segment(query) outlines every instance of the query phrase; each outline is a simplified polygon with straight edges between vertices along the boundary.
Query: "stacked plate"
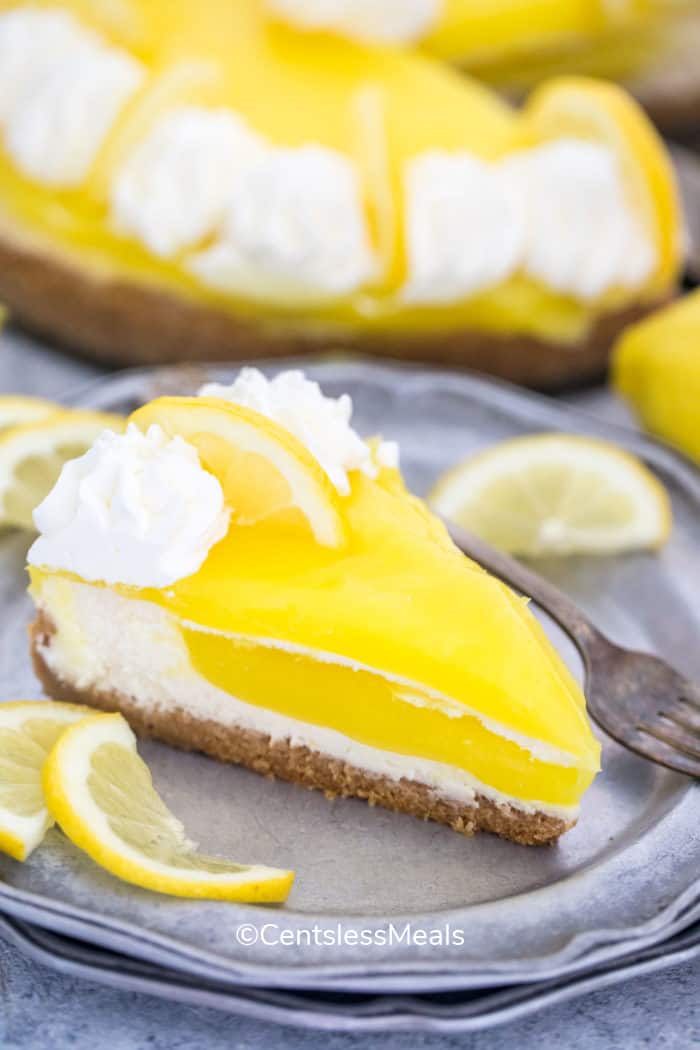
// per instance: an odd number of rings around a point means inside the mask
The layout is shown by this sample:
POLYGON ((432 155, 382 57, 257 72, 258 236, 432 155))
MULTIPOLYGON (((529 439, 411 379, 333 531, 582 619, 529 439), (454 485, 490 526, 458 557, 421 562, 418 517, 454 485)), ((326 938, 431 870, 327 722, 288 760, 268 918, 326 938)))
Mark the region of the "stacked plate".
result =
POLYGON ((121 990, 141 992, 193 1005, 208 1007, 256 1019, 313 1028, 352 1031, 415 1031, 458 1032, 473 1031, 516 1020, 546 1007, 628 979, 688 961, 700 955, 700 923, 656 946, 632 952, 626 958, 573 975, 532 984, 504 986, 481 990, 425 994, 375 994, 292 991, 245 987, 191 977, 187 974, 109 952, 19 921, 0 918, 0 935, 32 959, 65 974, 95 980, 121 990))
MULTIPOLYGON (((604 771, 586 797, 581 822, 552 849, 526 849, 485 835, 470 841, 445 829, 346 800, 329 803, 320 795, 150 742, 142 748, 163 796, 205 850, 296 868, 297 880, 289 903, 280 909, 171 899, 120 883, 86 859, 55 829, 26 865, 0 858, 0 933, 53 967, 119 986, 272 1020, 335 1028, 469 1030, 506 1021, 564 998, 700 954, 700 788, 679 775, 657 768, 604 740, 604 771)), ((605 560, 575 559, 538 566, 578 601, 610 635, 630 646, 658 651, 685 672, 700 679, 700 598, 694 585, 700 566, 700 476, 675 454, 624 429, 576 415, 569 407, 479 379, 440 371, 335 360, 304 366, 333 395, 347 389, 355 401, 359 431, 399 439, 408 483, 420 493, 455 459, 496 440, 534 430, 561 429, 611 438, 643 456, 661 476, 672 496, 676 522, 672 539, 662 555, 643 554, 605 560)), ((0 535, 0 597, 7 612, 0 627, 1 698, 37 695, 23 634, 31 612, 24 595, 24 539, 16 534, 0 535)), ((160 392, 188 393, 206 378, 226 379, 227 369, 136 371, 102 381, 82 394, 80 404, 123 412, 160 392)), ((576 671, 575 656, 567 638, 551 635, 576 671)))

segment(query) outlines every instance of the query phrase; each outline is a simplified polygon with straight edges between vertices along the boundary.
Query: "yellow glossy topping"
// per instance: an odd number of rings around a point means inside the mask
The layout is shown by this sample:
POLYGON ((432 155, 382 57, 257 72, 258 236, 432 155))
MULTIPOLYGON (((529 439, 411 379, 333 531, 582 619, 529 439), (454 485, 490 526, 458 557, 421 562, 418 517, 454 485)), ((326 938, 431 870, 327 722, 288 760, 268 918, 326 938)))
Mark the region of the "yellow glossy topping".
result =
POLYGON ((474 0, 444 0, 442 15, 437 25, 422 43, 426 49, 443 58, 454 58, 475 64, 487 63, 508 57, 536 52, 559 50, 583 41, 594 39, 612 24, 614 19, 610 9, 621 7, 597 0, 474 0))
POLYGON ((235 529, 213 550, 198 573, 173 585, 167 592, 145 590, 140 596, 156 601, 182 619, 217 630, 277 640, 340 656, 436 690, 520 733, 562 749, 586 765, 595 764, 598 750, 589 730, 582 695, 521 598, 462 556, 421 502, 408 494, 395 476, 385 485, 354 473, 352 494, 344 502, 350 541, 343 552, 330 551, 300 535, 283 537, 274 525, 235 529))
MULTIPOLYGON (((323 547, 302 532, 289 530, 272 520, 251 526, 234 526, 197 573, 164 590, 117 587, 122 593, 158 603, 181 620, 211 630, 268 639, 304 648, 332 661, 334 655, 437 692, 517 734, 566 752, 578 774, 567 773, 562 782, 568 792, 582 790, 598 766, 598 746, 590 732, 582 694, 522 600, 463 556, 453 546, 444 529, 420 500, 407 493, 396 470, 384 470, 376 481, 354 471, 351 495, 342 501, 349 540, 343 551, 323 547)), ((426 714, 408 704, 399 720, 395 695, 376 677, 365 689, 357 689, 359 679, 330 666, 324 671, 268 651, 247 654, 246 665, 259 669, 252 676, 231 657, 231 642, 193 629, 186 637, 196 666, 210 681, 232 691, 245 689, 245 698, 315 724, 330 725, 361 741, 412 754, 426 718, 426 745, 418 753, 438 761, 455 760, 464 742, 464 722, 438 713, 426 714), (257 692, 254 684, 265 665, 271 669, 266 685, 257 692), (337 671, 339 696, 326 688, 337 671), (308 694, 300 685, 308 674, 308 694), (438 747, 441 731, 447 736, 438 747)), ((522 767, 513 781, 498 777, 501 790, 515 789, 525 775, 522 767)), ((32 579, 40 585, 42 572, 32 568, 32 579)))
POLYGON ((683 13, 684 4, 669 5, 667 0, 625 0, 611 3, 606 0, 438 0, 422 5, 409 3, 408 18, 400 19, 391 0, 376 0, 377 11, 386 13, 384 19, 368 17, 362 0, 326 9, 315 0, 266 0, 272 19, 278 19, 301 30, 323 32, 376 43, 390 39, 404 46, 418 46, 427 53, 445 60, 457 62, 484 75, 527 69, 557 58, 570 61, 581 55, 584 61, 594 62, 615 40, 621 53, 614 68, 628 70, 629 38, 652 26, 658 32, 659 25, 683 13))
MULTIPOLYGON (((346 156, 358 173, 364 214, 377 266, 375 276, 351 293, 296 305, 268 300, 265 313, 287 318, 302 308, 304 317, 368 328, 479 327, 492 330, 534 332, 559 340, 577 340, 600 311, 656 292, 674 280, 678 256, 663 259, 642 289, 609 288, 594 301, 585 303, 518 272, 495 285, 445 305, 407 304, 398 293, 406 278, 407 263, 404 224, 404 169, 409 160, 432 150, 463 151, 488 160, 500 158, 534 138, 527 113, 521 118, 484 88, 418 56, 390 49, 366 48, 335 38, 300 34, 265 19, 260 0, 210 0, 194 13, 186 0, 95 5, 75 0, 60 7, 73 12, 111 44, 138 58, 148 72, 143 84, 120 112, 83 186, 54 192, 21 176, 11 157, 0 155, 0 184, 7 220, 43 245, 99 273, 125 274, 239 312, 256 314, 261 309, 243 296, 213 290, 188 270, 184 258, 158 259, 133 237, 119 236, 109 215, 109 189, 126 158, 162 116, 182 106, 229 109, 243 117, 251 129, 276 146, 296 148, 314 142, 346 156)), ((655 210, 653 187, 673 180, 657 159, 664 150, 649 132, 643 142, 631 126, 644 118, 615 106, 600 92, 585 93, 584 98, 601 119, 587 121, 583 134, 616 151, 630 147, 641 172, 628 204, 643 216, 653 242, 673 241, 676 213, 655 210)), ((576 121, 564 122, 556 134, 575 136, 581 131, 576 121)), ((538 141, 553 137, 545 130, 538 141)))
POLYGON ((693 2, 669 4, 667 0, 626 0, 620 3, 603 0, 444 0, 443 14, 436 26, 419 43, 424 51, 439 58, 459 63, 493 84, 524 87, 550 76, 573 72, 619 80, 640 75, 656 66, 673 44, 675 33, 683 33, 686 15, 693 17, 693 2))

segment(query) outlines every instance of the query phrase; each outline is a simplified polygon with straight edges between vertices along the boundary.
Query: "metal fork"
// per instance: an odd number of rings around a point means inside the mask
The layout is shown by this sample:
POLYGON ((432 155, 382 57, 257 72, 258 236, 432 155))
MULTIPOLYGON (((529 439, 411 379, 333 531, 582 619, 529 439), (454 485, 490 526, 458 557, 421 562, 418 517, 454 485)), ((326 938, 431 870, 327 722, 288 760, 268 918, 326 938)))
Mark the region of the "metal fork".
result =
POLYGON ((620 744, 653 762, 694 777, 700 777, 700 686, 688 680, 659 658, 650 654, 628 650, 614 644, 601 633, 567 596, 535 572, 476 537, 450 523, 448 527, 454 542, 468 556, 518 591, 530 597, 562 628, 575 644, 583 659, 588 710, 595 721, 620 744))

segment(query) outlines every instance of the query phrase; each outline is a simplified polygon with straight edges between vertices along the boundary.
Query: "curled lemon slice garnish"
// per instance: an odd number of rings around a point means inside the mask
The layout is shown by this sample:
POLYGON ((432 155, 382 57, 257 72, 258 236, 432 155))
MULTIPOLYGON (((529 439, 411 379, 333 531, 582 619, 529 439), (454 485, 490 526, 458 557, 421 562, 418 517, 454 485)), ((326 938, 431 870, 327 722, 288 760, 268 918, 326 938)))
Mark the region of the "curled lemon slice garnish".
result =
POLYGON ((318 543, 327 547, 338 548, 345 544, 346 534, 339 497, 322 467, 309 451, 286 429, 257 412, 216 398, 163 397, 136 410, 131 419, 143 432, 156 423, 171 437, 178 435, 196 448, 203 467, 219 479, 234 523, 250 525, 276 518, 288 519, 294 513, 304 520, 318 543))
POLYGON ((662 140, 648 119, 628 93, 616 85, 582 77, 555 78, 533 92, 522 112, 516 134, 527 142, 559 137, 578 138, 595 141, 607 146, 616 154, 623 177, 628 202, 637 215, 656 249, 658 264, 649 289, 665 288, 677 275, 682 255, 680 244, 682 233, 679 196, 670 158, 662 140))

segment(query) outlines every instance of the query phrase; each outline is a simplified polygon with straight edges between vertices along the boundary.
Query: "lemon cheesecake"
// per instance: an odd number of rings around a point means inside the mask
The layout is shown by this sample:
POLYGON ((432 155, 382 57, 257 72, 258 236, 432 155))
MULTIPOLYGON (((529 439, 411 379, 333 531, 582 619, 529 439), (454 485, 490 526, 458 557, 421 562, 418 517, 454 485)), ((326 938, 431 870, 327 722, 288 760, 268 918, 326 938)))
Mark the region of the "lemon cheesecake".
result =
POLYGON ((158 399, 137 410, 124 433, 104 432, 85 455, 67 464, 53 490, 34 513, 39 535, 29 553, 31 591, 38 613, 31 632, 35 668, 49 695, 123 713, 138 732, 335 795, 357 796, 399 811, 441 821, 466 834, 483 829, 525 844, 552 842, 575 822, 581 797, 599 768, 599 746, 591 732, 581 691, 522 599, 459 553, 441 523, 403 486, 396 445, 378 438, 363 441, 352 426, 350 398, 328 398, 299 372, 281 373, 272 380, 246 368, 231 386, 208 385, 199 397, 158 399))
POLYGON ((78 0, 40 4, 0 2, 0 294, 19 321, 111 362, 243 358, 311 350, 334 343, 387 355, 453 361, 543 387, 601 371, 614 332, 674 293, 680 262, 680 225, 674 180, 665 148, 635 103, 617 87, 582 79, 553 80, 516 111, 488 89, 427 58, 399 50, 297 31, 270 19, 262 0, 209 1, 194 11, 187 0, 92 5, 78 0))

